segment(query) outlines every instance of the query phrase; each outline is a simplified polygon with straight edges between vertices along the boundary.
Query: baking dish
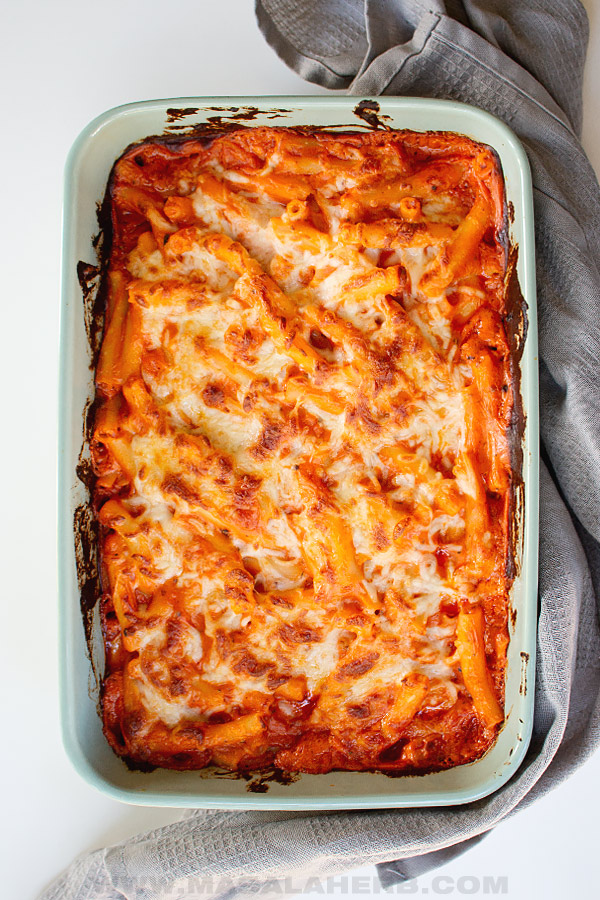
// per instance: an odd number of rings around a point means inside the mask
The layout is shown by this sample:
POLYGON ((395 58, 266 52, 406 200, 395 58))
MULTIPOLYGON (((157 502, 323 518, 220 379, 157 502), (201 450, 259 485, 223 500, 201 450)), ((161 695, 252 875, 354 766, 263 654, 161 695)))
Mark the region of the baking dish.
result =
POLYGON ((358 102, 356 98, 284 98, 189 99, 135 104, 109 112, 92 123, 77 140, 67 164, 65 205, 63 279, 59 531, 62 660, 61 689, 65 746, 78 771, 95 786, 120 799, 138 803, 194 807, 304 809, 366 808, 455 804, 477 799, 496 789, 513 774, 524 754, 532 727, 537 561, 537 404, 534 273, 531 189, 525 153, 509 130, 492 117, 473 108, 449 102, 395 98, 358 102), (79 601, 76 562, 92 576, 86 590, 93 595, 93 563, 89 558, 85 517, 86 489, 79 476, 85 469, 85 455, 81 459, 84 413, 94 392, 86 330, 90 331, 89 303, 94 294, 93 269, 82 265, 95 263, 96 204, 102 198, 111 165, 129 143, 166 130, 176 134, 206 120, 219 127, 230 122, 358 128, 386 124, 418 130, 442 130, 459 132, 491 145, 499 154, 505 174, 507 198, 513 209, 512 239, 519 249, 518 275, 529 310, 529 328, 522 361, 522 393, 526 422, 524 441, 524 502, 519 511, 520 543, 518 573, 510 596, 513 610, 506 687, 506 722, 494 748, 478 762, 434 774, 390 779, 382 774, 338 772, 320 776, 303 775, 288 784, 246 781, 214 772, 130 771, 112 752, 103 737, 97 710, 98 695, 93 673, 102 670, 102 644, 93 607, 86 610, 88 654, 79 601), (80 281, 90 288, 86 306, 83 301, 80 281))

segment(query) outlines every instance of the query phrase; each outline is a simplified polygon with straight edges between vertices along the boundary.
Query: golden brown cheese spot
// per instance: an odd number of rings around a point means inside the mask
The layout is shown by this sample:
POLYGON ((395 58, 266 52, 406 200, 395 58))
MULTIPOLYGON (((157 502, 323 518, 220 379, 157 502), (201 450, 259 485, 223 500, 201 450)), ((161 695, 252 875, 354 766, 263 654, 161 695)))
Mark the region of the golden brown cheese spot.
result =
POLYGON ((322 639, 321 632, 308 626, 300 624, 285 624, 279 630, 279 636, 283 642, 291 644, 304 644, 317 642, 322 639))
POLYGON ((348 678, 355 678, 369 672, 376 664, 380 657, 378 652, 373 651, 359 658, 353 660, 340 667, 336 676, 340 680, 348 678))
POLYGON ((178 497, 190 505, 195 504, 202 505, 201 497, 178 475, 172 474, 167 476, 161 484, 161 488, 164 493, 168 495, 173 495, 178 497))

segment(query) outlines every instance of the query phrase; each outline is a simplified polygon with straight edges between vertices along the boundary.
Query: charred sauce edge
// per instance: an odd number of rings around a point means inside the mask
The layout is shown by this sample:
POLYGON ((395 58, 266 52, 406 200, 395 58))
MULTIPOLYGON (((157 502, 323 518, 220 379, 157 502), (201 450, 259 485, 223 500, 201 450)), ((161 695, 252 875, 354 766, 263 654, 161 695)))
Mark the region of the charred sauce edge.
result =
MULTIPOLYGON (((147 137, 124 148, 111 169, 104 198, 97 208, 98 232, 93 241, 98 263, 77 262, 77 276, 82 292, 85 328, 91 355, 90 368, 95 371, 102 339, 107 288, 107 272, 112 243, 110 205, 116 162, 134 147, 151 142, 174 148, 190 139, 209 143, 216 137, 247 126, 241 123, 253 121, 260 115, 273 119, 286 116, 293 110, 285 109, 262 110, 256 107, 189 107, 167 109, 167 122, 163 134, 147 137), (204 122, 188 126, 173 123, 202 111, 216 112, 204 122)), ((504 218, 505 227, 499 237, 507 253, 505 328, 511 350, 510 367, 513 390, 513 406, 509 435, 513 474, 510 502, 507 577, 512 582, 519 571, 523 538, 523 440, 525 419, 520 388, 521 378, 520 364, 527 332, 527 306, 520 289, 516 269, 518 248, 510 243, 509 222, 514 222, 514 208, 505 201, 504 218)), ((99 563, 100 530, 91 500, 95 479, 89 459, 89 450, 96 410, 96 398, 87 402, 84 414, 83 442, 76 473, 87 489, 88 499, 76 508, 74 515, 75 555, 82 617, 88 654, 96 686, 98 712, 101 716, 103 676, 95 669, 92 630, 94 610, 102 595, 102 582, 99 563)), ((304 134, 325 133, 357 133, 357 129, 376 130, 393 130, 388 121, 392 118, 381 114, 379 104, 373 100, 361 100, 352 112, 363 122, 340 126, 293 126, 285 130, 304 134)), ((248 792, 265 793, 270 783, 291 784, 301 775, 271 767, 265 771, 243 772, 222 771, 210 766, 198 772, 199 777, 222 777, 246 780, 248 792)), ((121 756, 130 771, 150 772, 157 767, 121 756)), ((423 770, 392 772, 383 768, 371 771, 395 777, 427 774, 423 770)), ((502 169, 498 154, 490 147, 501 173, 502 169)))
MULTIPOLYGON (((253 106, 212 107, 172 107, 167 109, 167 122, 163 135, 152 138, 146 138, 144 142, 151 140, 164 140, 164 134, 179 132, 176 136, 188 139, 199 139, 203 136, 222 134, 242 126, 242 123, 251 122, 260 116, 270 119, 283 118, 292 113, 293 109, 276 108, 264 110, 253 106), (182 119, 195 115, 200 112, 213 112, 217 115, 207 116, 205 122, 194 124, 180 124, 182 119)), ((379 102, 371 99, 363 99, 354 107, 353 113, 360 121, 351 125, 301 126, 294 126, 293 130, 305 133, 345 131, 349 128, 364 128, 368 130, 392 130, 392 117, 381 112, 379 102)))
POLYGON ((364 121, 369 128, 373 130, 393 130, 392 126, 387 123, 392 121, 392 117, 381 113, 379 103, 374 100, 370 100, 366 99, 359 102, 353 111, 356 116, 364 121))
MULTIPOLYGON (((89 456, 90 442, 94 424, 97 404, 96 398, 91 396, 86 403, 83 415, 83 439, 76 469, 77 476, 86 488, 87 496, 85 501, 76 507, 73 518, 75 559, 80 601, 80 608, 87 652, 91 667, 91 677, 89 687, 90 698, 96 702, 98 714, 101 715, 101 695, 102 673, 97 670, 94 657, 93 632, 94 612, 102 593, 99 561, 100 527, 91 501, 95 480, 89 456)), ((111 240, 110 217, 110 201, 108 190, 102 203, 97 205, 98 232, 91 241, 98 257, 95 265, 79 259, 76 268, 77 279, 81 288, 85 329, 90 355, 89 369, 95 371, 102 340, 107 284, 105 276, 108 264, 111 240)))
POLYGON ((167 124, 164 132, 185 131, 187 137, 196 133, 199 128, 204 132, 209 131, 221 133, 234 127, 238 127, 240 123, 253 121, 259 116, 264 116, 268 119, 284 117, 293 112, 291 109, 275 108, 266 110, 251 106, 233 107, 205 107, 167 108, 167 124), (193 125, 177 124, 181 119, 206 111, 226 114, 209 116, 204 123, 193 125))
POLYGON ((525 695, 527 692, 527 669, 530 657, 530 654, 524 651, 520 652, 521 662, 521 672, 519 692, 521 695, 525 695))
MULTIPOLYGON (((527 513, 524 509, 523 451, 526 419, 521 390, 521 364, 528 328, 528 308, 520 288, 517 271, 518 248, 514 245, 509 249, 505 299, 506 310, 503 320, 510 349, 510 372, 513 391, 513 403, 508 435, 511 457, 512 474, 509 522, 509 551, 507 561, 507 576, 512 583, 521 572, 524 542, 524 517, 527 513)), ((516 610, 511 610, 512 624, 515 624, 516 610)))

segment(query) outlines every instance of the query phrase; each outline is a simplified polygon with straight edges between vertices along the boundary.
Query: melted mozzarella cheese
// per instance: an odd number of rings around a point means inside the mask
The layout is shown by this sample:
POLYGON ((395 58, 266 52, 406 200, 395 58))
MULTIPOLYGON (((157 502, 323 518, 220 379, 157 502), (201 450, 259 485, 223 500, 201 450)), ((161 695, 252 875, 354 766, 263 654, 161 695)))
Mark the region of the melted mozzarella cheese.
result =
MULTIPOLYGON (((328 234, 309 222, 311 241, 291 226, 291 208, 257 189, 242 172, 209 158, 202 173, 222 181, 223 194, 186 179, 185 188, 200 224, 197 241, 189 237, 182 252, 136 248, 129 256, 128 269, 142 296, 164 281, 162 303, 140 303, 144 352, 156 352, 141 372, 154 409, 137 427, 133 409, 123 429, 135 428, 128 444, 135 476, 126 502, 152 560, 145 565, 140 541, 131 540, 128 550, 156 592, 177 592, 177 651, 163 666, 191 665, 207 683, 223 689, 223 702, 201 712, 190 704, 188 695, 169 696, 140 664, 134 682, 149 717, 173 727, 187 720, 205 721, 211 711, 239 711, 248 696, 262 692, 270 703, 275 685, 302 678, 317 705, 311 722, 320 722, 319 694, 345 684, 345 703, 359 703, 398 684, 413 672, 427 677, 453 702, 457 696, 457 666, 452 653, 455 624, 438 624, 444 601, 461 598, 450 577, 468 541, 465 502, 481 497, 481 485, 468 449, 464 391, 473 376, 468 365, 454 361, 452 310, 445 295, 427 298, 418 290, 421 279, 441 249, 438 245, 402 248, 387 255, 386 264, 405 267, 411 287, 395 300, 351 288, 379 270, 380 250, 345 247, 339 241, 339 224, 352 219, 343 195, 358 188, 358 174, 340 173, 314 189, 328 234), (238 241, 287 294, 256 290, 256 306, 236 284, 241 273, 201 243, 208 233, 238 241), (379 655, 369 671, 342 676, 347 644, 379 655), (460 512, 446 512, 438 497, 451 480, 460 512), (303 307, 320 309, 323 332, 311 327, 303 307), (207 442, 186 455, 179 447, 189 437, 207 442), (394 451, 400 448, 407 459, 395 461, 394 451), (292 378, 294 401, 285 389, 292 378), (437 560, 442 548, 446 566, 437 560)), ((150 659, 166 651, 169 629, 167 612, 157 601, 157 612, 129 638, 128 649, 150 659)), ((447 196, 423 202, 423 213, 433 220, 457 225, 455 206, 447 196)), ((265 178, 282 164, 283 156, 275 149, 259 174, 265 178)), ((473 289, 474 307, 486 300, 473 289)))

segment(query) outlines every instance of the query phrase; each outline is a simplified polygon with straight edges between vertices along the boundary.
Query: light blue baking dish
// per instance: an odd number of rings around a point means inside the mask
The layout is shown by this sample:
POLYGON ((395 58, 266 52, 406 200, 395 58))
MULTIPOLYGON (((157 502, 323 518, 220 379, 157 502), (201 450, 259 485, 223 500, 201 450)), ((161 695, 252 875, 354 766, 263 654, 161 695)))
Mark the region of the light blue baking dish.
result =
POLYGON ((68 159, 65 176, 63 265, 62 272, 59 481, 59 590, 62 730, 66 751, 77 771, 88 782, 110 796, 130 803, 163 806, 249 809, 318 810, 456 805, 489 795, 514 775, 526 752, 533 723, 537 592, 538 518, 538 399, 536 306, 532 191, 528 162, 521 144, 503 123, 479 109, 452 102, 410 98, 382 98, 377 100, 383 120, 394 128, 455 131, 491 145, 499 155, 505 175, 507 198, 514 208, 511 239, 518 247, 518 277, 528 308, 528 330, 522 362, 522 398, 526 420, 523 450, 524 501, 517 517, 520 531, 518 573, 513 588, 506 694, 506 722, 495 746, 482 759, 470 764, 434 774, 390 778, 382 774, 335 772, 325 775, 303 775, 290 784, 271 783, 266 793, 252 792, 244 779, 157 769, 151 772, 130 771, 112 752, 102 734, 98 708, 98 685, 94 672, 102 672, 102 643, 97 615, 93 617, 90 657, 83 630, 76 561, 74 515, 88 497, 77 473, 82 448, 84 415, 94 390, 84 318, 84 305, 77 273, 77 262, 96 263, 93 239, 98 231, 97 204, 102 200, 111 166, 128 144, 170 129, 173 134, 215 116, 236 116, 239 110, 251 118, 251 124, 366 127, 355 111, 359 98, 323 97, 239 98, 190 98, 134 103, 114 109, 95 119, 76 140, 68 159))

